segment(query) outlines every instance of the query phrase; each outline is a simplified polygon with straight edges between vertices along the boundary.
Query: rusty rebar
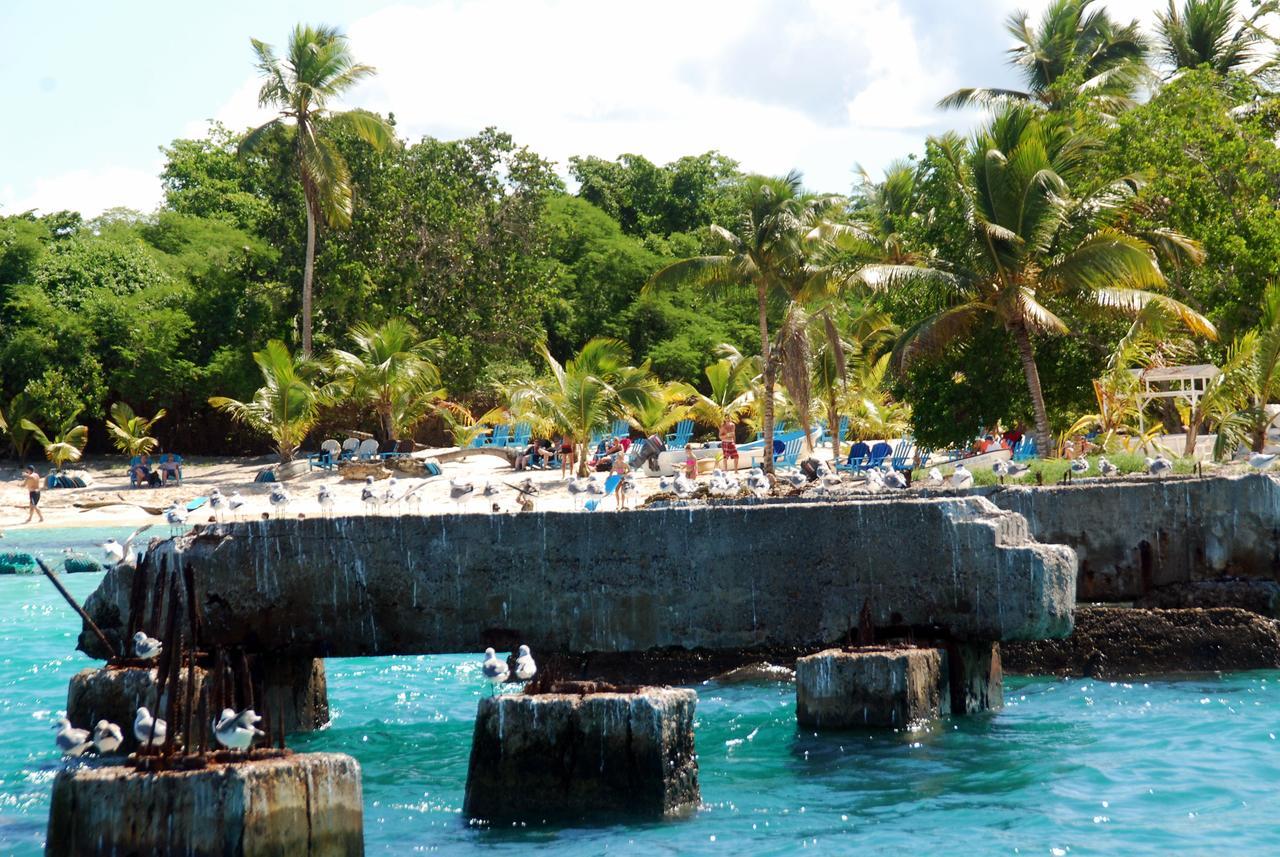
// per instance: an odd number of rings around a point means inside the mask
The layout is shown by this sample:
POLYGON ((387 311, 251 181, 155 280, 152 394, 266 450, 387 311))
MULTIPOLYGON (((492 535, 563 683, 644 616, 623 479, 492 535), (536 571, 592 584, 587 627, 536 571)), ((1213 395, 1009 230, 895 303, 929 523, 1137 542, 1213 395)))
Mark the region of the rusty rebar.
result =
POLYGON ((66 589, 56 575, 43 560, 37 557, 36 562, 42 571, 68 603, 80 616, 95 634, 106 649, 110 658, 116 658, 116 651, 100 628, 93 621, 66 589))

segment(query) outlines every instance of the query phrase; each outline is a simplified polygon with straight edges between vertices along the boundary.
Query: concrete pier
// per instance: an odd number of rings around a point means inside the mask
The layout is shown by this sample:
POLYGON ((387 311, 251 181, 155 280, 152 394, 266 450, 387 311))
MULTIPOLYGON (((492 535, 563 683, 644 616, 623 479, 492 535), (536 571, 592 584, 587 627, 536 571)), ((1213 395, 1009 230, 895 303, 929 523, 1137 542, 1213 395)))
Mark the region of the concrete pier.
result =
POLYGON ((1000 644, 992 641, 954 642, 946 646, 948 678, 951 698, 951 712, 957 714, 973 714, 989 710, 996 710, 1003 707, 1003 670, 1000 644))
POLYGON ((283 758, 215 766, 199 771, 145 774, 123 766, 78 766, 61 769, 54 781, 46 848, 48 857, 83 857, 87 855, 180 854, 192 857, 305 854, 315 857, 346 857, 363 854, 362 790, 359 765, 353 758, 339 754, 297 754, 283 758))
POLYGON ((886 727, 901 728, 950 713, 951 705, 945 652, 939 649, 903 647, 867 647, 853 650, 831 649, 801 658, 796 663, 796 715, 798 725, 803 728, 843 729, 865 727, 886 727))
POLYGON ((476 720, 464 805, 466 817, 494 821, 537 821, 554 818, 597 818, 618 814, 656 818, 682 813, 696 807, 700 800, 694 737, 695 692, 687 689, 641 688, 634 691, 505 695, 481 700, 476 720))

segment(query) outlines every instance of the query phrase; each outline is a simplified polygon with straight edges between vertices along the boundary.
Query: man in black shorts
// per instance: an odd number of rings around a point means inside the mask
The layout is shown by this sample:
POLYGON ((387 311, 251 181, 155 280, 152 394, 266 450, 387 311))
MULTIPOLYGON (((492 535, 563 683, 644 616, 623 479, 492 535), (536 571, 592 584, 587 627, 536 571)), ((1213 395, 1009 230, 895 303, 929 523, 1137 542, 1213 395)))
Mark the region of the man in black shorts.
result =
POLYGON ((43 514, 38 508, 41 492, 41 480, 33 465, 27 465, 23 477, 23 484, 29 494, 29 512, 28 517, 24 523, 32 522, 33 516, 38 517, 40 522, 44 521, 43 514))

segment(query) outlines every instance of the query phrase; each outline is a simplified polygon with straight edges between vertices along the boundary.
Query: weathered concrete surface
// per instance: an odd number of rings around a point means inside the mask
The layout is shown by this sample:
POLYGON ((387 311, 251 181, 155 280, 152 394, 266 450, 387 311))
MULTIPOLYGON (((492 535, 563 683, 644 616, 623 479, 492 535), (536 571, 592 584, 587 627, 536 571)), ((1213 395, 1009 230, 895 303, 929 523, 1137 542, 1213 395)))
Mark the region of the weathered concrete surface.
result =
POLYGON ((1226 579, 1173 584, 1154 589, 1135 600, 1134 607, 1156 609, 1235 607, 1251 611, 1270 618, 1280 618, 1280 583, 1271 580, 1243 579, 1226 579))
POLYGON ((322 728, 331 720, 327 695, 327 678, 323 659, 314 658, 265 655, 257 658, 255 674, 257 699, 262 699, 261 709, 271 713, 272 718, 283 717, 287 732, 311 732, 322 728))
MULTIPOLYGON (((488 644, 504 650, 525 642, 538 652, 639 651, 665 646, 719 649, 793 645, 814 648, 841 640, 856 626, 862 605, 869 603, 875 625, 930 628, 960 639, 1031 639, 1069 634, 1075 589, 1075 556, 1068 548, 1032 542, 1023 519, 976 497, 875 501, 853 504, 748 505, 607 514, 543 513, 287 520, 208 527, 152 548, 159 553, 180 551, 193 568, 206 641, 258 651, 343 656, 471 651, 488 644)), ((107 634, 117 637, 127 626, 130 571, 109 572, 85 606, 107 634)), ((84 632, 81 650, 100 656, 97 640, 84 632)))
POLYGON ((82 857, 86 855, 181 854, 195 857, 308 854, 313 857, 363 855, 362 786, 357 760, 342 754, 296 754, 285 758, 214 766, 203 771, 142 774, 122 766, 63 768, 54 780, 45 854, 51 857, 82 857))
POLYGON ((1082 480, 1070 485, 1011 487, 984 490, 992 503, 1026 517, 1032 534, 1041 542, 1071 546, 1079 556, 1079 599, 1083 601, 1135 599, 1157 587, 1226 576, 1280 580, 1280 482, 1268 475, 1250 475, 1204 478, 1142 478, 1082 480))
POLYGON ((1003 708, 1003 670, 1000 643, 989 641, 950 642, 946 649, 952 712, 956 714, 970 714, 1003 708))
POLYGON ((465 816, 493 821, 596 817, 617 814, 660 817, 695 809, 700 800, 693 732, 697 694, 689 689, 641 688, 625 693, 507 695, 481 700, 477 714, 464 803, 465 816))
POLYGON ((796 663, 796 716, 798 725, 804 728, 844 729, 862 727, 886 727, 901 728, 950 713, 950 697, 945 654, 939 649, 897 647, 869 647, 855 650, 831 649, 798 659, 796 663))
MULTIPOLYGON (((75 727, 92 730, 100 719, 105 719, 120 726, 125 738, 119 752, 126 755, 136 749, 137 742, 133 733, 133 724, 138 708, 145 705, 153 712, 164 712, 171 692, 167 687, 162 699, 157 700, 156 669, 139 668, 101 669, 89 668, 79 671, 69 682, 67 701, 67 717, 75 727)), ((206 671, 197 667, 193 696, 198 701, 204 690, 206 671)), ((185 669, 180 672, 178 690, 180 700, 184 696, 187 676, 185 669)))
POLYGON ((1081 607, 1077 609, 1076 630, 1066 639, 1010 643, 1004 644, 1005 664, 1011 673, 1045 675, 1084 676, 1116 680, 1130 676, 1278 668, 1280 664, 1280 622, 1236 608, 1153 610, 1112 607, 1081 607))

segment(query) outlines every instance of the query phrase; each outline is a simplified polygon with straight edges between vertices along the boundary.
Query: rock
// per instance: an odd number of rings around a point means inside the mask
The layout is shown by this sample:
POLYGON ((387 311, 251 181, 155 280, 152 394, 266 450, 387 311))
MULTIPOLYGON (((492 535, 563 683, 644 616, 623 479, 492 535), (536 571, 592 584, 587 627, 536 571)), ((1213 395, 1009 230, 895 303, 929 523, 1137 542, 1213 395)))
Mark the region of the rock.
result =
POLYGON ((61 768, 54 781, 45 854, 51 857, 129 854, 183 854, 189 857, 280 854, 306 854, 314 857, 364 854, 360 766, 353 758, 339 754, 294 754, 282 758, 213 765, 205 770, 141 774, 126 766, 78 766, 61 768))
POLYGON ((384 466, 383 461, 338 461, 336 470, 343 481, 363 482, 369 476, 373 476, 376 482, 391 477, 392 472, 384 466))
POLYGON ((1225 579, 1173 584, 1155 589, 1135 601, 1134 607, 1157 609, 1235 607, 1251 611, 1270 618, 1280 618, 1280 583, 1269 580, 1225 579))
MULTIPOLYGON (((920 628, 943 638, 995 640, 1051 637, 1069 634, 1075 589, 1075 557, 1069 549, 1032 541, 1025 520, 975 496, 844 503, 734 504, 609 515, 546 512, 517 515, 384 516, 260 521, 196 528, 193 533, 154 544, 146 574, 153 577, 169 556, 168 568, 192 565, 206 645, 246 646, 252 651, 340 656, 471 651, 502 641, 526 642, 536 652, 635 652, 665 647, 737 650, 793 646, 812 651, 848 636, 866 602, 876 627, 920 628), (910 551, 885 533, 910 534, 910 551)), ((86 610, 110 637, 127 629, 129 572, 112 570, 86 602, 86 610)), ((78 641, 86 653, 101 655, 98 639, 86 631, 78 641)), ((148 580, 142 588, 148 605, 156 589, 148 580)))
POLYGON ((799 727, 813 729, 843 729, 865 727, 887 727, 900 728, 950 713, 950 698, 945 654, 941 650, 905 647, 867 647, 852 650, 831 649, 801 658, 796 663, 796 716, 799 727))
MULTIPOLYGON (((164 712, 170 692, 167 687, 163 699, 157 700, 156 686, 157 678, 155 668, 131 667, 113 668, 89 668, 80 671, 70 679, 67 698, 67 717, 75 727, 92 730, 99 719, 105 719, 120 726, 125 737, 119 753, 126 754, 137 748, 137 742, 133 733, 133 725, 138 707, 145 705, 153 712, 164 712)), ((193 698, 197 700, 203 692, 206 675, 205 670, 197 668, 193 698)), ((181 699, 185 694, 186 674, 185 667, 179 674, 178 691, 181 699)))
POLYGON ((1177 673, 1280 668, 1280 623, 1237 608, 1153 610, 1112 607, 1078 607, 1074 634, 1065 639, 1008 643, 1003 646, 1005 662, 1011 672, 1040 675, 1085 676, 1108 679, 1177 673))
POLYGON ((629 692, 523 694, 481 699, 477 715, 464 804, 465 816, 489 821, 600 818, 619 814, 655 818, 687 812, 700 802, 694 736, 695 692, 687 689, 642 688, 629 692))

